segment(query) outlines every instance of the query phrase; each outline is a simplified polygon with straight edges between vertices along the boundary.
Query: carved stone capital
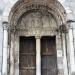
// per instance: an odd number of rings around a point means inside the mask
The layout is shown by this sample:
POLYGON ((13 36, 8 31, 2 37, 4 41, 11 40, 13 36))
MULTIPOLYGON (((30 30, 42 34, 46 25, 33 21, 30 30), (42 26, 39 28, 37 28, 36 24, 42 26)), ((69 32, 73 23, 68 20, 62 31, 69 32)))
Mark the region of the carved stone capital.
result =
POLYGON ((41 39, 41 36, 35 36, 36 39, 41 39))
POLYGON ((2 23, 3 27, 4 30, 8 30, 9 26, 8 27, 8 22, 5 21, 2 23))
POLYGON ((67 27, 65 25, 61 25, 58 30, 60 33, 67 33, 68 31, 67 27))

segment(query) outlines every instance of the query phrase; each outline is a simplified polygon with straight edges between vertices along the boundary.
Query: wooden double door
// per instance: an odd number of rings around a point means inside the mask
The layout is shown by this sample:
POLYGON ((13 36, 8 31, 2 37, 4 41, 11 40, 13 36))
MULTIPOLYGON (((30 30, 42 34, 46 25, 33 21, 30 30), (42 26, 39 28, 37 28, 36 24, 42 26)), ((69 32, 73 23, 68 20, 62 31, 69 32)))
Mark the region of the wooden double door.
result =
MULTIPOLYGON (((36 75, 36 39, 33 37, 20 37, 20 52, 19 56, 20 55, 19 60, 20 64, 19 62, 19 75, 36 75)), ((56 48, 55 37, 43 37, 40 39, 41 47, 41 75, 57 75, 57 61, 56 52, 56 48)))

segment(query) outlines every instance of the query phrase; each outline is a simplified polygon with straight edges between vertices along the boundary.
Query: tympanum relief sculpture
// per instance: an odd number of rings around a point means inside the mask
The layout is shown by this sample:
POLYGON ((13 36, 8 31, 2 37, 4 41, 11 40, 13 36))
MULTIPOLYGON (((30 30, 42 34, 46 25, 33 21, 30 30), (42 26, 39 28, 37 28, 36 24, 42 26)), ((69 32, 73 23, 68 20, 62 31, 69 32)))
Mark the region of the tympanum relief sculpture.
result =
POLYGON ((54 34, 57 27, 56 22, 53 16, 47 12, 45 11, 46 12, 34 11, 36 12, 31 12, 26 15, 22 15, 24 16, 20 18, 17 26, 19 27, 19 30, 21 30, 21 34, 24 30, 26 32, 23 34, 27 35, 26 34, 35 36, 36 35, 41 35, 41 36, 45 35, 49 35, 53 33, 54 34))

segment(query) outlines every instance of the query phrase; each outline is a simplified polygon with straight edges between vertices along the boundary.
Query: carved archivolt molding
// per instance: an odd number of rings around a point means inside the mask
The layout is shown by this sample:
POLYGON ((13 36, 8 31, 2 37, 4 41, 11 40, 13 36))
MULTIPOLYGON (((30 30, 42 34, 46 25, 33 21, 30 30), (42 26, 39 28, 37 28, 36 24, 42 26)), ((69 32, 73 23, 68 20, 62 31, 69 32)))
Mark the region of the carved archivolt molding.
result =
MULTIPOLYGON (((49 31, 53 28, 53 33, 55 31, 55 29, 59 28, 64 23, 66 23, 66 14, 65 14, 65 11, 62 5, 57 0, 20 0, 14 6, 11 10, 10 14, 9 14, 9 23, 10 23, 10 26, 12 30, 12 28, 15 28, 17 30, 19 29, 19 30, 27 30, 28 27, 31 33, 33 29, 34 30, 33 28, 35 28, 35 30, 38 30, 36 29, 37 27, 40 31, 43 26, 43 31, 45 26, 45 29, 46 29, 46 26, 47 26, 47 31, 48 31, 48 29, 49 29, 49 31), (49 24, 51 22, 52 25, 48 26, 49 24), (27 23, 31 23, 27 25, 27 23), (26 16, 26 15, 29 15, 29 16, 26 16), (54 27, 53 27, 53 24, 54 24, 54 27), (27 20, 27 18, 29 19, 27 20), (49 20, 50 18, 51 20, 49 20), (44 22, 45 20, 46 22, 44 22), (31 27, 29 28, 29 26, 31 27), (38 27, 39 25, 40 27, 38 27), (41 13, 43 13, 41 14, 41 13), (44 17, 42 18, 42 17, 44 17), (27 21, 29 21, 27 22, 27 21), (52 23, 52 22, 54 22, 52 23), (44 23, 42 24, 42 23, 44 23), (35 27, 36 26, 36 28, 35 27), (37 13, 36 12, 37 12, 37 13), (36 13, 36 14, 35 13, 36 13), (45 16, 46 15, 46 16, 45 16), (47 16, 48 16, 48 17, 47 16), (49 20, 49 21, 48 20, 49 20), (35 23, 36 22, 36 23, 35 23), (48 22, 49 22, 49 23, 48 22), (35 25, 34 24, 35 24, 35 25), (51 26, 52 26, 52 27, 51 26), (39 28, 40 28, 40 29, 39 28), (49 28, 50 28, 50 29, 49 28)), ((39 33, 39 31, 36 31, 36 33, 39 33)), ((45 30, 46 33, 46 30, 45 30)), ((42 31, 41 31, 42 32, 42 31)), ((43 33, 44 33, 44 32, 43 33)), ((51 33, 51 32, 50 33, 51 33)))

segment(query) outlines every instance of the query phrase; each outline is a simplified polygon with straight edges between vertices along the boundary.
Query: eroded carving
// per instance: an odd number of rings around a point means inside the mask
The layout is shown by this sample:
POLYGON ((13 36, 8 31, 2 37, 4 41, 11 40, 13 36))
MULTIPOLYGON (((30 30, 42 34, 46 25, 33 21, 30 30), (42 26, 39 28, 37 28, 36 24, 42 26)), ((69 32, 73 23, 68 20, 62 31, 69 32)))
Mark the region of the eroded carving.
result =
POLYGON ((18 22, 17 26, 17 30, 23 32, 21 31, 26 31, 24 33, 32 34, 37 35, 44 35, 47 34, 47 36, 49 32, 49 34, 53 32, 54 33, 58 26, 57 27, 56 21, 52 15, 45 11, 44 12, 40 11, 34 11, 36 12, 31 12, 28 14, 24 16, 23 14, 23 18, 22 16, 18 22), (45 34, 43 34, 43 33, 44 33, 45 34))

